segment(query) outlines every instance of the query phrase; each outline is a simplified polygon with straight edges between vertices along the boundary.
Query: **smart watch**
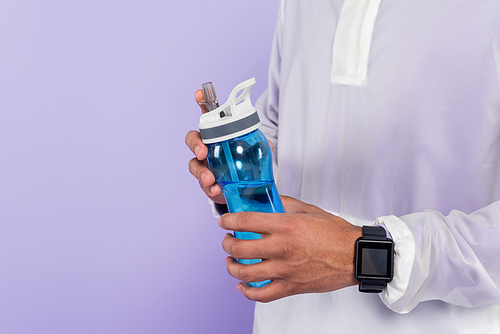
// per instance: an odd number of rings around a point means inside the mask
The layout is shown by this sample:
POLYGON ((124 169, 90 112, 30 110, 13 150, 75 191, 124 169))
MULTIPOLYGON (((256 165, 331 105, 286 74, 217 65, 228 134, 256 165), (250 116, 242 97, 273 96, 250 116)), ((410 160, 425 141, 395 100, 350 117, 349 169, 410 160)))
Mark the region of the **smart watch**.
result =
POLYGON ((359 287, 359 292, 380 293, 384 289, 385 285, 393 279, 394 251, 394 242, 386 236, 386 231, 383 227, 377 226, 363 226, 362 229, 363 236, 356 240, 355 261, 355 278, 360 282, 359 287))

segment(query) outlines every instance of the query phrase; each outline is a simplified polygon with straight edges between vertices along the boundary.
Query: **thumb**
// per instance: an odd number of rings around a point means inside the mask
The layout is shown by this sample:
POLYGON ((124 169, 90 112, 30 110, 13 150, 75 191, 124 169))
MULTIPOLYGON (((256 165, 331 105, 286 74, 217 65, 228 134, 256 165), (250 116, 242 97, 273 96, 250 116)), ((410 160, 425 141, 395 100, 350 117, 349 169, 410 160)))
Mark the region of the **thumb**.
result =
POLYGON ((280 196, 286 213, 315 213, 324 212, 321 209, 313 205, 311 205, 296 199, 292 197, 286 196, 280 196))

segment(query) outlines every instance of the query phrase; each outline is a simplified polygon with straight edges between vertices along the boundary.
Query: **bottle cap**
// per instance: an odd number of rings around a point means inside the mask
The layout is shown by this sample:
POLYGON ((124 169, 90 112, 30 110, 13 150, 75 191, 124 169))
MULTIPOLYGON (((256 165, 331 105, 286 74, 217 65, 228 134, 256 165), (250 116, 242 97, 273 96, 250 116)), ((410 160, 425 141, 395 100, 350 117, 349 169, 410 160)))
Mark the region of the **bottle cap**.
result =
POLYGON ((250 93, 252 86, 256 83, 255 78, 251 78, 235 87, 230 94, 228 99, 224 104, 217 108, 202 115, 200 118, 199 128, 202 140, 205 144, 209 144, 228 140, 248 133, 256 129, 260 126, 260 120, 256 110, 253 106, 250 99, 250 93), (239 95, 237 94, 241 91, 244 91, 239 95))

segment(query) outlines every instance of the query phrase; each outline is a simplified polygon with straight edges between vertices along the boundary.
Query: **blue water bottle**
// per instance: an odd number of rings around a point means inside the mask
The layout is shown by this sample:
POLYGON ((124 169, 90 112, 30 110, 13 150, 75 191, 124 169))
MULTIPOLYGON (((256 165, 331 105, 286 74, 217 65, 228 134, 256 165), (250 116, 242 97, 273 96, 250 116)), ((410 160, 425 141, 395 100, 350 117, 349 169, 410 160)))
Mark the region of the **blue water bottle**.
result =
MULTIPOLYGON (((208 148, 208 164, 222 190, 230 213, 245 211, 271 213, 284 211, 273 177, 272 162, 272 151, 268 141, 262 132, 258 129, 260 122, 257 112, 250 99, 250 91, 255 82, 254 77, 236 86, 231 93, 226 103, 219 107, 214 89, 211 83, 203 84, 203 90, 208 113, 201 115, 199 127, 202 139, 208 148)), ((234 231, 235 237, 241 239, 261 239, 262 235, 256 233, 234 231)), ((253 264, 263 261, 260 259, 237 259, 242 264, 253 264)), ((261 287, 271 282, 269 280, 258 282, 250 282, 250 286, 261 287)))

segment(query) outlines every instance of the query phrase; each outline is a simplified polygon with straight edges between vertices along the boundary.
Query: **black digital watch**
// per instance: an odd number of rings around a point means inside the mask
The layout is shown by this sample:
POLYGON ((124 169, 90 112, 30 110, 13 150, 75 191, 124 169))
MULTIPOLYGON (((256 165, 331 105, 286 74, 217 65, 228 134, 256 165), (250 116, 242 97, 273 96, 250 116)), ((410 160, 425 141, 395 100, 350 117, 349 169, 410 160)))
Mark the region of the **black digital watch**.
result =
POLYGON ((362 226, 363 236, 356 240, 355 261, 355 277, 360 283, 359 288, 359 292, 378 293, 382 292, 386 284, 393 280, 394 252, 394 244, 392 240, 387 238, 385 228, 378 226, 362 226))

